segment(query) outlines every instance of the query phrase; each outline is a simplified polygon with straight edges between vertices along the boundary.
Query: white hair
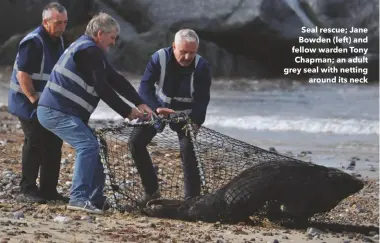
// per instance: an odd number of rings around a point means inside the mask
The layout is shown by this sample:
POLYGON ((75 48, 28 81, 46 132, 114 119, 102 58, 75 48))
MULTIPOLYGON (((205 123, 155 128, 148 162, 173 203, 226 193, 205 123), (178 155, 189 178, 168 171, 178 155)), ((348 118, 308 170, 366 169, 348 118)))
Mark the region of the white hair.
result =
POLYGON ((199 38, 195 31, 191 29, 180 29, 175 35, 175 36, 174 40, 175 44, 179 44, 183 41, 190 42, 197 42, 195 43, 199 44, 199 38))
POLYGON ((88 24, 86 28, 85 34, 88 36, 96 37, 97 34, 99 30, 100 30, 106 33, 110 33, 114 31, 118 33, 120 32, 120 27, 117 21, 107 13, 103 13, 101 12, 93 17, 88 24))
POLYGON ((52 16, 52 11, 54 10, 60 13, 62 13, 67 12, 64 6, 59 3, 55 2, 52 2, 48 4, 44 7, 42 14, 42 20, 47 20, 51 18, 52 16))

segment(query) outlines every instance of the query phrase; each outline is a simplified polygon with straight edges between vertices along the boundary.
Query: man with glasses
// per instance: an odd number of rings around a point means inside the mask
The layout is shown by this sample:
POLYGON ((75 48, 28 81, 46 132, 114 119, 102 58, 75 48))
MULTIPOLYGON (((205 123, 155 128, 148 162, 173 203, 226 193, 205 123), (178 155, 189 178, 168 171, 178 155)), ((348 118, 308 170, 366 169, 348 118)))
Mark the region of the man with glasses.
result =
POLYGON ((58 3, 52 2, 45 6, 42 13, 42 24, 23 38, 19 45, 10 84, 10 88, 8 98, 8 109, 10 113, 18 117, 24 134, 24 142, 22 152, 22 175, 20 183, 20 187, 23 201, 35 203, 44 203, 51 200, 69 201, 59 193, 56 188, 58 183, 61 156, 62 140, 58 137, 44 128, 38 121, 36 113, 37 106, 40 94, 43 90, 49 78, 51 72, 54 66, 64 51, 64 46, 62 36, 67 24, 68 19, 65 7, 58 3), (36 181, 40 170, 40 187, 38 188, 36 181))

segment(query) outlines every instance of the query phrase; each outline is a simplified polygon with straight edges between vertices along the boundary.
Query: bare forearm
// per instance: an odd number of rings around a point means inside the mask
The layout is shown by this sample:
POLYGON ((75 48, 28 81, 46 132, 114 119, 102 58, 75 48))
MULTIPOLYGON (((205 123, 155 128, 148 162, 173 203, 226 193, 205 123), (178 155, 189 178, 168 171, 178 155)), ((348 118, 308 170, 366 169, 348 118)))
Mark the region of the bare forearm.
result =
POLYGON ((35 91, 32 80, 29 74, 25 72, 19 71, 17 74, 17 78, 20 84, 21 89, 30 101, 32 103, 33 103, 39 99, 39 94, 35 91))

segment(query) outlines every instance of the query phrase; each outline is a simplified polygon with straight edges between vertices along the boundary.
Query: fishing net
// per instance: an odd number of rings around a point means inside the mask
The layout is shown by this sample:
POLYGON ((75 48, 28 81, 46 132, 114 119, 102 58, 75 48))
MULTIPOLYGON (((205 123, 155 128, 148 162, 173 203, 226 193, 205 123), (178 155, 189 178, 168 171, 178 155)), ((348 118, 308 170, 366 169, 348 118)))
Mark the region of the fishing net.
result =
POLYGON ((201 179, 201 194, 212 193, 227 183, 244 170, 259 162, 289 160, 290 158, 257 147, 222 134, 203 126, 196 132, 193 128, 191 121, 185 116, 172 118, 138 123, 126 123, 100 129, 97 132, 101 150, 100 155, 106 172, 106 186, 105 191, 113 207, 122 211, 131 211, 139 209, 138 202, 143 196, 144 190, 142 186, 141 179, 131 155, 129 142, 133 129, 137 127, 153 126, 159 122, 166 125, 165 129, 156 135, 147 147, 158 179, 161 198, 184 200, 184 179, 177 133, 170 129, 169 123, 181 123, 186 130, 191 136, 198 165, 199 172, 201 179))

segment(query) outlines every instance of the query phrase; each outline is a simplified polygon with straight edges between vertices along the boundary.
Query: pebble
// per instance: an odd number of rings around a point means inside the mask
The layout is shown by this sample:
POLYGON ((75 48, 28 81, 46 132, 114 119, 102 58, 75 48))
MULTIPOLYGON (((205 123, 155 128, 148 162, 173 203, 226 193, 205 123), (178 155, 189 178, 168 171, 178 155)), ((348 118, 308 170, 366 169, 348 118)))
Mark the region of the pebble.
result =
POLYGON ((21 211, 17 211, 13 213, 14 218, 17 219, 24 219, 25 217, 23 212, 21 211))
POLYGON ((55 217, 53 221, 55 222, 62 223, 67 223, 71 222, 71 218, 69 217, 62 216, 59 216, 55 217))
POLYGON ((65 158, 61 160, 61 164, 64 165, 68 164, 69 162, 70 161, 66 158, 65 158))
POLYGON ((0 191, 0 199, 6 199, 7 197, 7 193, 2 191, 0 191))
POLYGON ((293 153, 290 151, 286 151, 284 154, 285 156, 290 157, 294 157, 293 153))
POLYGON ((368 235, 373 237, 374 236, 378 234, 376 231, 370 231, 368 234, 368 235))
POLYGON ((82 216, 80 219, 84 221, 86 221, 90 223, 91 223, 95 221, 94 217, 88 216, 89 215, 85 216, 82 216))
POLYGON ((306 232, 309 236, 313 237, 321 235, 323 232, 320 230, 312 227, 308 227, 306 232))
MULTIPOLYGON (((50 204, 46 210, 38 210, 42 207, 40 205, 26 206, 25 209, 23 204, 19 204, 11 199, 15 197, 15 192, 19 190, 18 184, 20 177, 19 172, 19 168, 15 167, 21 164, 17 159, 11 158, 1 158, 0 163, 4 166, 0 172, 0 199, 6 199, 5 204, 13 204, 12 208, 2 208, 3 201, 0 201, 0 210, 7 213, 8 217, 26 218, 24 214, 21 210, 33 216, 33 218, 39 218, 38 220, 30 219, 33 222, 41 221, 41 219, 51 219, 49 220, 44 220, 43 223, 32 224, 27 224, 32 228, 37 228, 42 224, 48 225, 51 221, 62 223, 69 223, 72 219, 66 216, 55 216, 58 212, 49 212, 50 204), (9 166, 12 166, 11 171, 9 166)), ((333 221, 338 220, 354 220, 353 225, 361 224, 368 218, 376 218, 369 214, 366 205, 362 206, 363 204, 359 201, 355 201, 355 196, 351 202, 356 202, 355 211, 352 211, 352 204, 346 204, 344 209, 349 209, 349 211, 345 211, 341 218, 335 217, 340 214, 336 212, 332 218, 333 221), (360 213, 360 216, 355 215, 351 217, 351 213, 360 213)), ((62 164, 69 164, 63 171, 60 178, 62 183, 58 190, 61 191, 67 192, 71 185, 71 181, 65 181, 71 178, 69 173, 73 173, 69 169, 73 161, 73 154, 65 155, 65 157, 61 161, 62 164)), ((370 233, 370 237, 362 237, 354 239, 357 235, 353 234, 349 234, 341 235, 342 239, 341 242, 346 242, 358 240, 364 242, 378 242, 379 238, 378 232, 374 231, 370 233), (350 240, 343 241, 343 238, 348 239, 350 240)), ((145 223, 153 231, 160 231, 162 227, 157 227, 161 224, 153 223, 149 223, 151 222, 150 218, 142 217, 136 219, 141 223, 145 223)), ((324 234, 323 237, 329 237, 331 234, 324 233, 320 230, 312 227, 309 227, 306 233, 311 235, 312 239, 317 239, 322 233, 324 234)), ((110 227, 104 221, 102 225, 97 219, 90 216, 80 216, 81 221, 97 222, 96 226, 102 230, 104 226, 110 227)), ((174 226, 174 231, 185 232, 190 228, 187 224, 181 223, 174 226)), ((221 243, 228 242, 220 237, 217 241, 215 236, 207 236, 207 242, 217 242, 221 243)), ((1 140, 0 145, 3 143, 8 146, 15 146, 10 144, 14 141, 8 140, 1 140)), ((215 223, 214 225, 222 230, 229 229, 229 227, 215 223)), ((272 236, 273 237, 277 237, 278 239, 289 240, 289 236, 272 236)), ((353 157, 350 162, 357 163, 360 159, 357 157, 353 157)), ((309 151, 303 151, 299 154, 306 157, 309 153, 309 151)), ((249 241, 254 242, 260 241, 260 237, 256 238, 253 238, 249 241)), ((8 242, 9 238, 0 238, 0 242, 8 242)), ((289 230, 285 230, 284 233, 290 234, 290 238, 293 231, 289 230)), ((10 234, 19 235, 19 230, 14 232, 10 232, 10 234)), ((8 226, 16 226, 15 223, 9 222, 8 226)), ((126 181, 126 184, 133 184, 136 182, 130 181, 126 181)), ((287 155, 293 157, 292 152, 288 151, 287 155)), ((84 225, 88 222, 74 222, 84 225)), ((203 238, 198 238, 194 236, 196 242, 203 238)), ((279 242, 279 240, 275 239, 269 242, 279 242)), ((371 190, 379 189, 377 184, 377 187, 373 187, 371 190)), ((20 222, 28 222, 25 220, 16 222, 22 223, 20 222)), ((375 194, 376 199, 379 194, 375 194)), ((0 224, 0 229, 4 224, 0 224)), ((77 227, 73 224, 72 224, 73 228, 77 227)), ((135 218, 132 223, 136 222, 135 218)), ((1 145, 0 149, 4 149, 1 145)), ((343 212, 341 209, 340 213, 343 212)))
POLYGON ((271 147, 267 150, 270 152, 274 153, 278 153, 278 151, 273 147, 271 147))

